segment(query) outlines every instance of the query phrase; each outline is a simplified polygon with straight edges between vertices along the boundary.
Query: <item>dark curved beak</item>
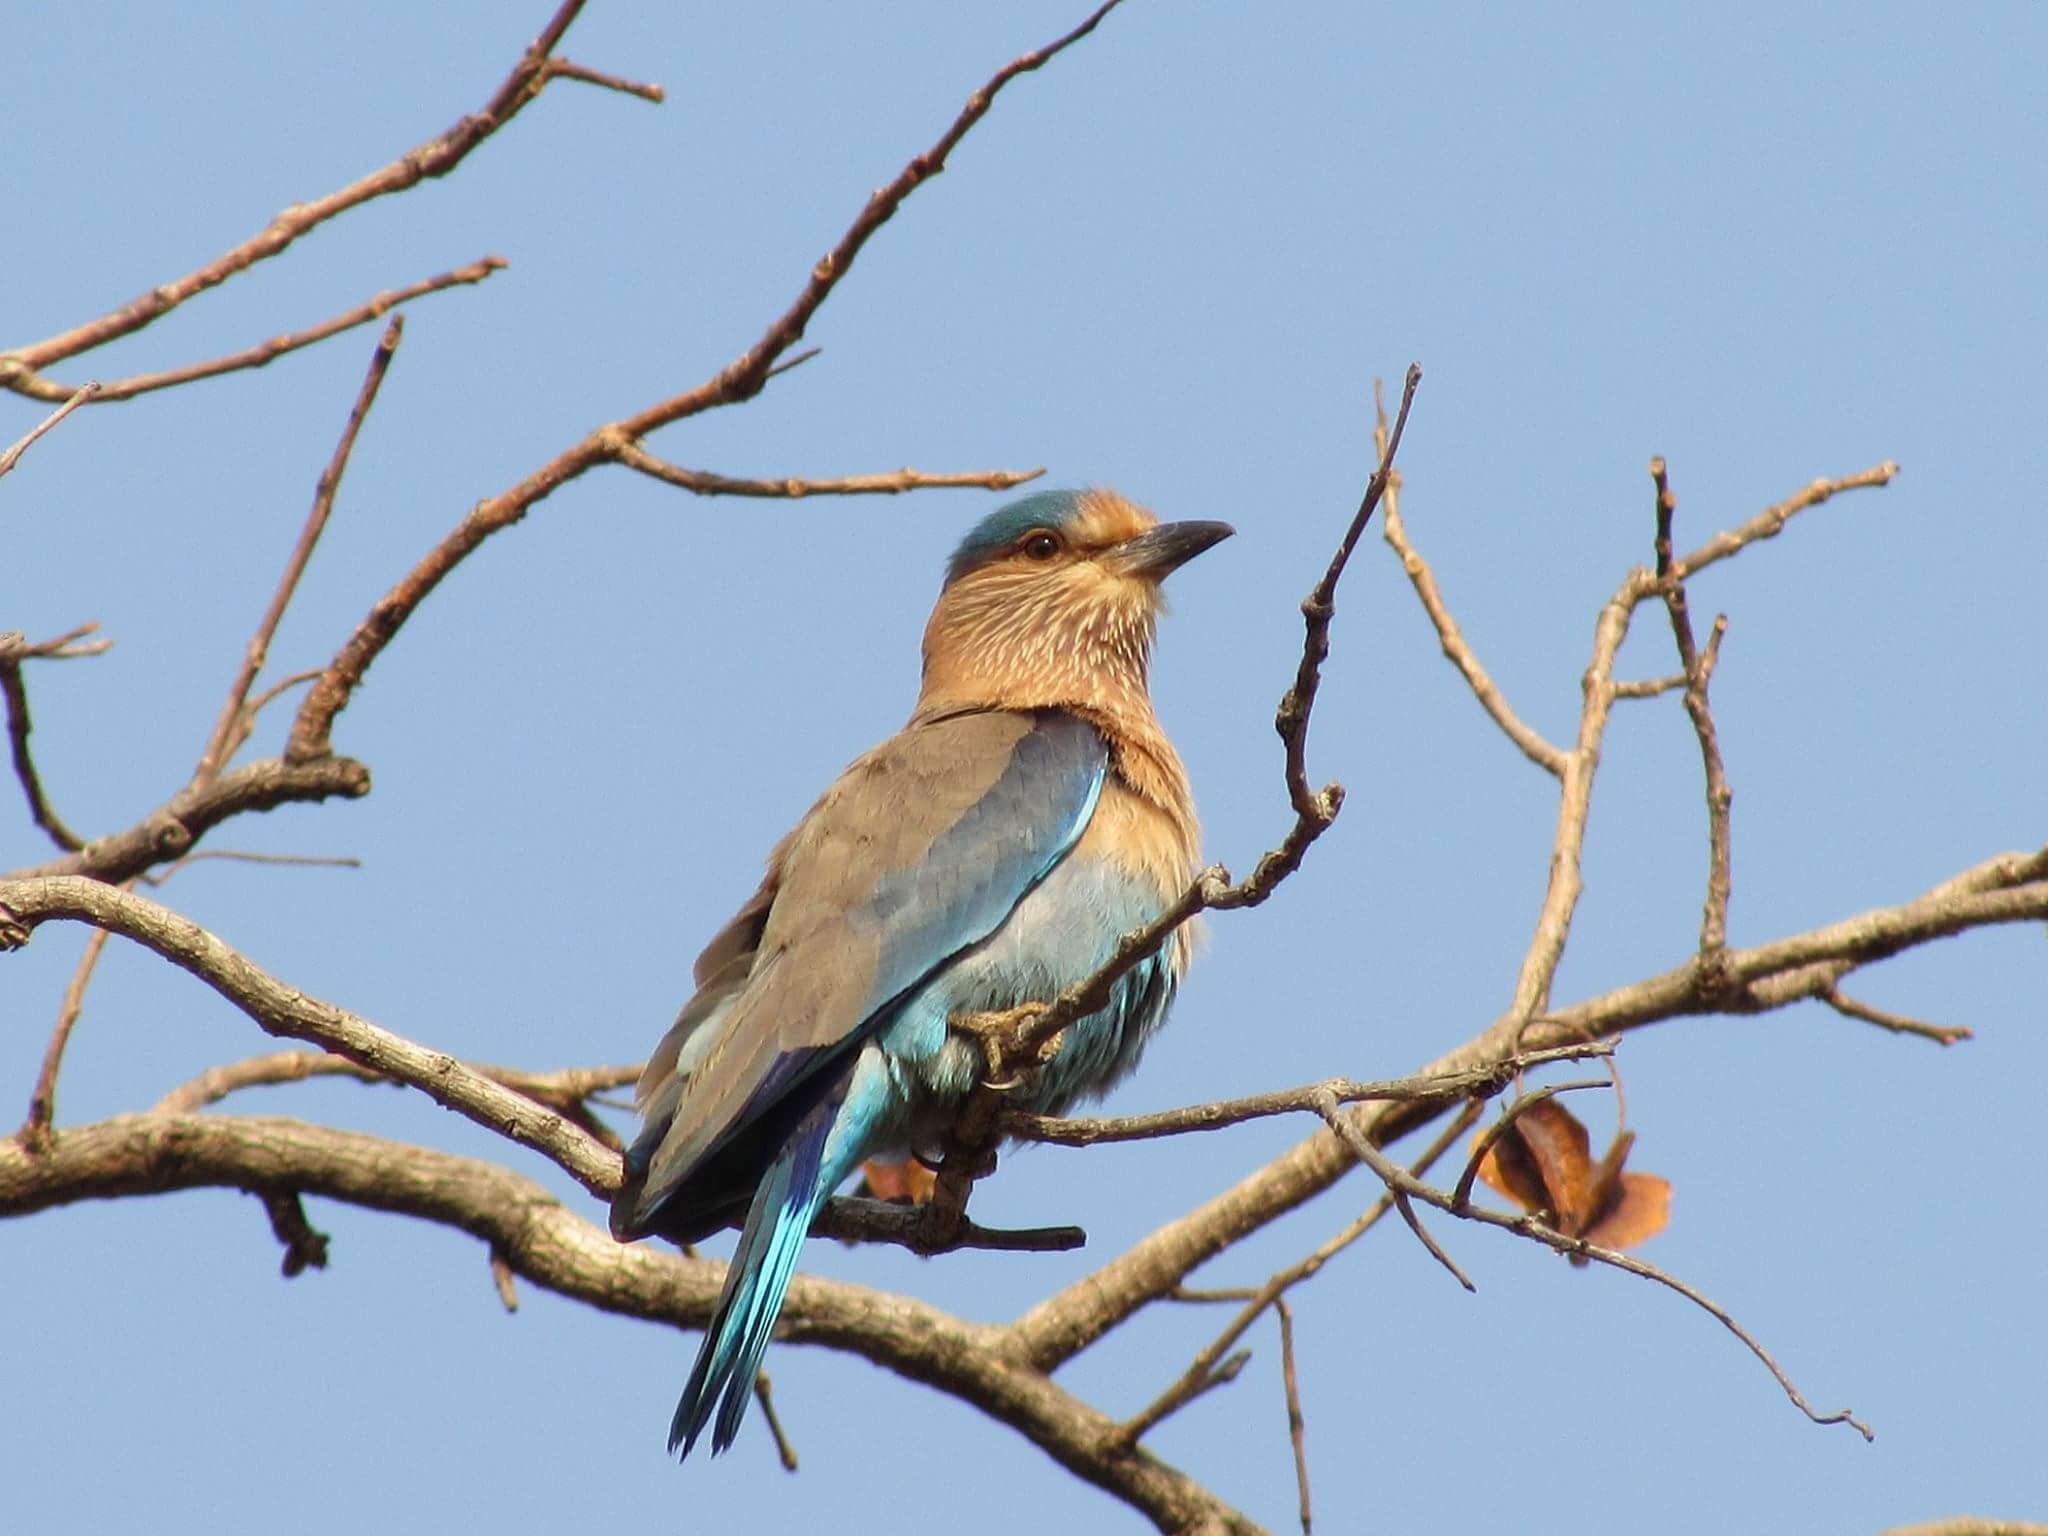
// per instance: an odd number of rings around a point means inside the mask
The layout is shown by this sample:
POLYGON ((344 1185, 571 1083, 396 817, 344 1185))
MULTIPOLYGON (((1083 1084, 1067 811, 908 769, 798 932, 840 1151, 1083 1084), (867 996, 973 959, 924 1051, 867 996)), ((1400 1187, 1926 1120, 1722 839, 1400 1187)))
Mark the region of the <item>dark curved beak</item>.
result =
POLYGON ((1235 533, 1231 525, 1218 521, 1183 521, 1160 524, 1106 551, 1099 560, 1118 574, 1160 581, 1187 562, 1235 533))

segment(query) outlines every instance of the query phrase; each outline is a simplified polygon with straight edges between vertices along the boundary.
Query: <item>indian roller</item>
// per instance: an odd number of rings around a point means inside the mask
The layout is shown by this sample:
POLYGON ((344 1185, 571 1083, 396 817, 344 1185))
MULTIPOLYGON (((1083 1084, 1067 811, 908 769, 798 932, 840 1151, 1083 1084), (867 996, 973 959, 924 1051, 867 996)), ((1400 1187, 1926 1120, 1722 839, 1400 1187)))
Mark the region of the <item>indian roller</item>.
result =
MULTIPOLYGON (((924 635, 922 687, 906 728, 850 765, 769 856, 765 879, 695 961, 696 990, 650 1058, 636 1090, 642 1123, 610 1219, 621 1241, 655 1233, 686 1244, 745 1219, 723 1286, 671 1425, 669 1449, 687 1455, 709 1423, 714 1455, 733 1442, 810 1224, 825 1199, 865 1161, 934 1147, 981 1071, 979 1048, 947 1027, 950 1017, 1050 1000, 1107 963, 1122 936, 1147 924, 1183 893, 1197 863, 1199 831, 1187 776, 1149 701, 1148 666, 1165 576, 1233 532, 1224 522, 1166 522, 1108 490, 1032 494, 984 517, 956 548, 924 635)), ((1012 1100, 1023 1110, 1057 1114, 1127 1075, 1166 1014, 1189 960, 1192 938, 1184 925, 1154 957, 1123 976, 1107 1006, 1069 1028, 1056 1055, 1012 1100)))

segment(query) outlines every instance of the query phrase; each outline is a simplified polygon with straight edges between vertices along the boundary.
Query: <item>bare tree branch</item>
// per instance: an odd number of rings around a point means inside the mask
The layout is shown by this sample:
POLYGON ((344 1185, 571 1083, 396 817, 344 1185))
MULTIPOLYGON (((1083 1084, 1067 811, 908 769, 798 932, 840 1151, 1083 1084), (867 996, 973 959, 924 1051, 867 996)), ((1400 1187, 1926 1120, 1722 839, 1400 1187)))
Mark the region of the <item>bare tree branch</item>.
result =
POLYGON ((47 1151, 55 1112, 56 1086, 71 1033, 82 1011, 85 993, 109 936, 105 930, 95 929, 89 936, 69 982, 30 1097, 26 1118, 18 1133, 21 1143, 32 1152, 47 1151))
POLYGON ((206 785, 189 785, 139 823, 119 833, 94 840, 54 861, 6 872, 0 880, 79 875, 113 883, 124 882, 156 866, 185 856, 205 833, 224 820, 252 811, 267 811, 286 804, 316 802, 336 797, 359 798, 370 791, 370 770, 353 759, 332 757, 303 763, 264 760, 225 772, 206 785))
MULTIPOLYGON (((1722 1323, 1766 1367, 1793 1404, 1811 1421, 1819 1425, 1844 1423, 1856 1429, 1867 1442, 1875 1439, 1872 1430, 1847 1410, 1823 1414, 1814 1409, 1773 1357, 1728 1311, 1691 1286, 1651 1264, 1558 1231, 1529 1215, 1506 1216, 1478 1206, 1458 1207, 1454 1196, 1423 1183, 1378 1155, 1361 1136, 1345 1139, 1388 1185, 1398 1204, 1402 1196, 1422 1201, 1448 1213, 1513 1232, 1566 1255, 1595 1261, 1659 1283, 1688 1299, 1722 1323)), ((1336 1111, 1332 1124, 1349 1123, 1352 1118, 1336 1111)))
MULTIPOLYGON (((477 1074, 452 1057, 425 1048, 283 984, 198 925, 145 898, 90 879, 62 876, 0 882, 0 910, 13 915, 21 941, 38 925, 55 917, 84 921, 131 938, 200 979, 267 1032, 312 1043, 411 1086, 488 1129, 543 1153, 601 1199, 618 1186, 618 1158, 565 1116, 477 1074)), ((14 938, 0 921, 0 948, 14 938)))
POLYGON ((12 765, 27 802, 31 819, 61 851, 75 852, 85 845, 50 805, 30 750, 32 719, 20 664, 31 656, 64 654, 63 645, 94 628, 88 625, 40 646, 29 646, 19 631, 0 634, 0 697, 4 697, 12 765))
POLYGON ((1815 995, 1843 1016, 1875 1025, 1890 1032, 1917 1036, 1945 1046, 1975 1037, 1968 1026, 1939 1026, 1876 1008, 1848 996, 1832 985, 1827 985, 1815 995))
POLYGON ((1379 1175, 1387 1187, 1396 1209, 1424 1249, 1470 1294, 1478 1288, 1427 1230, 1412 1207, 1409 1184, 1404 1184, 1402 1171, 1383 1156, 1333 1098, 1325 1098, 1318 1106, 1326 1122, 1355 1157, 1379 1175))
POLYGON ((1726 943, 1727 910, 1732 887, 1730 812, 1732 800, 1707 694, 1713 665, 1727 624, 1723 615, 1713 625, 1713 640, 1704 656, 1697 647, 1683 581, 1672 570, 1672 522, 1678 500, 1669 485, 1665 460, 1659 455, 1649 462, 1656 493, 1654 547, 1660 594, 1668 611, 1682 671, 1686 678, 1684 705, 1695 730, 1703 760, 1709 836, 1709 869, 1700 934, 1700 950, 1705 964, 1712 965, 1726 943))
MULTIPOLYGON (((1188 1368, 1144 1409, 1120 1426, 1120 1432, 1131 1445, 1194 1397, 1197 1385, 1215 1371, 1218 1362, 1269 1307, 1290 1289, 1314 1276, 1328 1261, 1370 1231, 1393 1206, 1392 1194, 1386 1194, 1362 1215, 1301 1260, 1274 1274, 1257 1289, 1238 1288, 1192 1294, 1178 1287, 1169 1295, 1179 1300, 1242 1301, 1243 1307, 1221 1333, 1197 1355, 1188 1368)), ((1480 1113, 1476 1101, 1466 1106, 1415 1163, 1411 1171, 1420 1176, 1460 1138, 1480 1113)))
MULTIPOLYGON (((203 1188, 288 1189, 450 1226, 496 1248, 512 1272, 528 1282, 604 1311, 679 1326, 702 1328, 723 1283, 723 1265, 613 1241, 609 1233, 573 1214, 534 1181, 494 1164, 287 1119, 199 1116, 129 1116, 67 1130, 45 1157, 32 1157, 14 1141, 0 1141, 0 1217, 19 1216, 78 1201, 203 1188)), ((1162 1532, 1262 1536, 1261 1528, 1185 1475, 1145 1451, 1124 1448, 1114 1423, 1015 1358, 1004 1329, 964 1321, 920 1301, 800 1273, 790 1286, 780 1336, 849 1352, 955 1397, 1025 1436, 1073 1474, 1129 1505, 1162 1532)))
POLYGON ((1794 495, 1770 507, 1734 529, 1719 534, 1672 565, 1669 576, 1681 582, 1758 541, 1777 536, 1793 517, 1850 490, 1887 486, 1899 473, 1899 465, 1889 460, 1861 472, 1833 479, 1817 479, 1794 495))
MULTIPOLYGON (((1704 991, 1696 956, 1671 971, 1556 1011, 1525 1031, 1511 1016, 1439 1058, 1418 1075, 1460 1070, 1511 1055, 1517 1047, 1539 1048, 1620 1033, 1684 1016, 1769 1010, 1815 995, 1851 968, 1981 926, 2048 919, 2048 847, 2034 854, 2001 854, 1911 902, 1880 909, 1774 943, 1726 951, 1727 975, 1744 990, 1740 998, 1704 991)), ((1143 1306, 1168 1294, 1198 1265, 1327 1189, 1347 1172, 1353 1160, 1334 1136, 1318 1135, 1306 1140, 1186 1215, 1165 1224, 1114 1260, 1038 1304, 1013 1325, 1023 1357, 1047 1369, 1083 1350, 1143 1306)), ((1376 1145, 1384 1145, 1428 1118, 1431 1109, 1395 1103, 1368 1107, 1348 1115, 1376 1145)))
POLYGON ((330 856, 275 853, 236 849, 203 849, 186 854, 159 872, 142 874, 135 877, 136 882, 154 888, 160 887, 181 870, 201 862, 226 862, 273 866, 360 869, 363 861, 353 856, 330 856))
POLYGON ((0 478, 11 472, 28 448, 63 421, 72 411, 101 393, 103 387, 98 381, 92 381, 67 392, 59 392, 56 397, 64 402, 35 427, 0 454, 0 478))
MULTIPOLYGON (((300 707, 285 754, 288 762, 305 763, 329 754, 333 722, 369 668, 427 595, 491 535, 515 524, 552 492, 601 464, 620 462, 650 431, 705 411, 754 397, 780 365, 797 361, 785 358, 866 243, 920 185, 941 172, 952 149, 987 112, 999 90, 1017 75, 1037 69, 1094 29, 1120 0, 1105 0, 1078 28, 1006 65, 972 95, 951 126, 930 149, 912 159, 892 181, 872 195, 834 248, 817 264, 797 298, 744 353, 699 386, 594 431, 506 491, 478 504, 374 606, 330 663, 300 707)), ((533 72, 534 88, 545 79, 543 62, 553 43, 546 32, 520 66, 533 72)), ((580 0, 571 0, 550 30, 555 39, 580 0)))
POLYGON ((550 58, 543 69, 546 79, 565 78, 635 96, 654 104, 663 104, 667 94, 661 85, 634 81, 558 58, 550 58))
MULTIPOLYGON (((1388 485, 1381 536, 1398 558, 1436 632, 1443 654, 1459 672, 1481 706, 1524 755, 1553 776, 1563 776, 1566 755, 1526 723, 1512 709, 1501 690, 1474 653, 1444 601, 1431 568, 1409 541, 1399 508, 1400 479, 1397 475, 1388 485)), ((1376 384, 1375 395, 1376 417, 1375 444, 1382 457, 1386 451, 1388 430, 1383 395, 1376 384)))
POLYGON ((1299 1499, 1299 1520, 1304 1536, 1312 1536, 1311 1492, 1305 1447, 1305 1418, 1302 1408, 1298 1382, 1292 1311, 1285 1299, 1276 1297, 1274 1303, 1280 1334, 1283 1383, 1299 1499))
MULTIPOLYGON (((488 257, 397 289, 381 291, 362 304, 318 324, 295 332, 280 334, 243 350, 182 367, 133 375, 106 383, 94 398, 103 402, 115 402, 229 373, 264 367, 278 358, 373 321, 411 300, 458 286, 478 284, 508 265, 500 256, 488 257)), ((17 392, 40 400, 60 394, 68 387, 32 374, 17 376, 11 386, 17 392)))
POLYGON ((897 494, 927 488, 976 488, 1000 491, 1037 479, 1045 473, 1043 467, 1027 471, 994 470, 948 474, 931 474, 907 467, 894 472, 815 480, 787 477, 764 479, 737 478, 674 465, 629 442, 618 450, 619 462, 645 475, 700 495, 728 495, 757 498, 796 499, 819 495, 897 494))
MULTIPOLYGON (((1684 672, 1676 672, 1656 679, 1616 682, 1615 699, 1649 699, 1683 689, 1689 680, 1684 672)), ((1725 615, 1717 619, 1701 654, 1701 664, 1709 678, 1718 662, 1719 649, 1726 632, 1725 615)))
MULTIPOLYGON (((186 276, 152 288, 134 300, 94 320, 44 340, 0 354, 0 387, 34 395, 37 371, 140 330, 198 294, 283 251, 318 226, 356 206, 445 175, 532 101, 551 78, 571 72, 550 66, 553 51, 585 0, 565 0, 482 109, 381 169, 325 197, 285 209, 265 229, 186 276)), ((625 83, 579 70, 572 77, 627 90, 625 83)), ((647 87, 633 93, 645 96, 655 88, 647 87)))
POLYGON ((247 646, 225 703, 194 772, 193 784, 204 784, 218 777, 241 733, 250 688, 267 661, 269 646, 325 527, 358 434, 376 398, 403 333, 403 315, 393 315, 374 351, 363 381, 329 463, 319 477, 311 507, 272 598, 247 646))
POLYGON ((1588 1041, 1544 1051, 1520 1054, 1470 1071, 1376 1082, 1331 1079, 1301 1087, 1147 1114, 1104 1118, 1066 1118, 1007 1111, 999 1122, 1003 1134, 1019 1139, 1079 1147, 1222 1129, 1254 1119, 1299 1112, 1320 1113, 1321 1102, 1400 1101, 1443 1103, 1460 1099, 1493 1097, 1524 1072, 1546 1064, 1607 1057, 1613 1048, 1602 1041, 1588 1041))
POLYGON ((795 1473, 800 1469, 796 1451, 780 1420, 774 1401, 770 1374, 764 1370, 756 1374, 753 1390, 756 1402, 776 1448, 779 1462, 786 1472, 795 1473))
MULTIPOLYGON (((343 1076, 365 1084, 404 1086, 403 1082, 344 1057, 323 1051, 287 1050, 260 1055, 211 1068, 166 1094, 148 1112, 154 1114, 187 1114, 197 1112, 248 1088, 283 1085, 320 1077, 343 1076)), ((635 1082, 642 1071, 640 1064, 577 1069, 540 1073, 477 1063, 464 1063, 465 1069, 544 1104, 566 1110, 600 1092, 635 1082)))

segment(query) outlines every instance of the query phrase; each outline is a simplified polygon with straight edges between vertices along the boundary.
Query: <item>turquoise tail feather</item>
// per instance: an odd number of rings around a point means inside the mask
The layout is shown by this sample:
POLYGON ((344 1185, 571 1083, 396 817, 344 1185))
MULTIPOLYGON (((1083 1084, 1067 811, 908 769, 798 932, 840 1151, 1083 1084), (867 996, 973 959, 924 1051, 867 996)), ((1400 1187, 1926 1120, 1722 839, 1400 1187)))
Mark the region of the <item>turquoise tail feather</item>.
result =
POLYGON ((668 1449, 687 1457, 716 1410, 711 1453, 725 1452, 736 1436, 812 1219, 831 1188, 822 1175, 823 1153, 838 1105, 830 1100, 809 1114, 760 1183, 729 1267, 727 1278, 672 1421, 668 1449))

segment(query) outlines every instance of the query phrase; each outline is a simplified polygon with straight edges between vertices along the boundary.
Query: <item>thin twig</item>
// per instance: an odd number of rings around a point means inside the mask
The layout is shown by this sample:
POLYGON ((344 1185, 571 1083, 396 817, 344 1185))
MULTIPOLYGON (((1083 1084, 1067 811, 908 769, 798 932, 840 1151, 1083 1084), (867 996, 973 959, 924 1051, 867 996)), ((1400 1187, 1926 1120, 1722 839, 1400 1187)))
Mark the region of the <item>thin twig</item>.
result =
POLYGON ((311 1226, 299 1191, 288 1189, 268 1189, 258 1191, 274 1234, 284 1248, 280 1271, 285 1279, 295 1278, 310 1268, 323 1269, 327 1266, 330 1237, 311 1226))
POLYGON ((1292 1311, 1285 1299, 1276 1297, 1274 1304, 1279 1329, 1283 1380, 1290 1438, 1299 1494, 1299 1518, 1303 1536, 1312 1536, 1312 1521, 1310 1483, 1305 1451, 1305 1422, 1299 1391, 1292 1311))
POLYGON ((1966 1026, 1944 1026, 1932 1024, 1876 1008, 1848 996, 1831 984, 1818 994, 1820 1000, 1846 1017, 1875 1025, 1888 1031, 1928 1039, 1945 1047, 1974 1037, 1974 1031, 1966 1026))
POLYGON ((1139 1439, 1159 1422, 1186 1407, 1217 1387, 1234 1379, 1250 1358, 1250 1350, 1240 1350, 1217 1362, 1204 1362, 1199 1369, 1191 1368, 1141 1414, 1118 1427, 1117 1436, 1127 1449, 1134 1449, 1139 1439))
MULTIPOLYGON (((501 257, 490 256, 398 289, 382 291, 354 308, 303 330, 277 335, 246 349, 178 368, 139 374, 107 382, 96 398, 101 402, 115 402, 233 372, 262 368, 278 358, 372 322, 411 300, 455 287, 480 283, 508 265, 501 257)), ((33 376, 17 380, 15 387, 18 392, 40 398, 44 387, 63 387, 33 376)))
MULTIPOLYGON (((1616 681, 1613 686, 1615 699, 1650 699, 1684 688, 1688 680, 1685 672, 1676 672, 1659 678, 1634 681, 1616 681)), ((1718 660, 1720 647, 1727 628, 1725 615, 1718 618, 1700 655, 1702 671, 1710 679, 1718 660)))
POLYGON ((288 676, 256 695, 248 704, 246 716, 252 720, 264 708, 288 690, 316 681, 322 672, 318 669, 308 669, 288 676))
MULTIPOLYGON (((1385 1194, 1368 1210, 1299 1261, 1277 1272, 1257 1289, 1233 1288, 1202 1290, 1181 1286, 1168 1293, 1169 1299, 1207 1303, 1237 1301, 1244 1304, 1229 1324, 1199 1353, 1181 1375, 1139 1413, 1119 1426, 1117 1432, 1124 1444, 1133 1445, 1152 1428, 1191 1399, 1192 1392, 1212 1373, 1216 1364, 1278 1297, 1317 1274, 1330 1260, 1369 1232, 1393 1206, 1392 1194, 1385 1194)), ((1414 1163, 1411 1171, 1420 1177, 1461 1138, 1481 1112, 1477 1103, 1469 1103, 1414 1163)))
POLYGON ((90 381, 72 391, 59 407, 25 435, 0 454, 0 478, 10 472, 30 446, 59 424, 73 411, 102 392, 102 385, 97 381, 90 381))
MULTIPOLYGON (((340 1076, 366 1084, 400 1084, 401 1080, 330 1052, 293 1049, 267 1053, 209 1069, 167 1093, 147 1112, 153 1115, 193 1114, 248 1088, 285 1085, 319 1077, 340 1076)), ((636 1081, 642 1069, 639 1065, 568 1069, 550 1073, 538 1073, 480 1063, 463 1063, 465 1069, 549 1106, 565 1109, 604 1089, 636 1081)))
MULTIPOLYGON (((142 329, 196 295, 285 250, 310 231, 350 209, 383 196, 404 192, 426 179, 445 176, 536 98, 551 77, 550 56, 585 0, 565 0, 480 110, 369 175, 316 201, 293 204, 252 237, 182 278, 154 286, 132 301, 96 319, 39 342, 0 354, 0 387, 34 395, 39 370, 142 329)), ((610 85, 587 72, 579 77, 610 85)))
POLYGON ((33 759, 29 743, 32 723, 25 683, 21 673, 21 662, 32 654, 64 654, 27 646, 11 636, 0 637, 0 697, 4 697, 11 759, 15 776, 21 785, 32 820, 62 852, 74 853, 84 848, 84 841, 65 823, 50 804, 33 759))
MULTIPOLYGON (((1732 886, 1730 819, 1732 798, 1708 697, 1712 664, 1697 647, 1682 577, 1674 573, 1671 534, 1677 500, 1669 484, 1665 459, 1656 455, 1649 466, 1655 489, 1655 553, 1658 588, 1668 613, 1681 666, 1687 680, 1683 702, 1696 734, 1703 760, 1709 836, 1709 869, 1701 923, 1699 947, 1703 966, 1715 968, 1726 945, 1727 910, 1732 886)), ((1716 655, 1727 623, 1724 615, 1714 623, 1712 653, 1716 655)))
POLYGON ((1734 529, 1724 531, 1684 557, 1673 562, 1669 575, 1683 582, 1710 565, 1735 554, 1751 544, 1780 534, 1793 516, 1821 505, 1846 491, 1887 486, 1900 472, 1897 462, 1886 461, 1860 472, 1837 478, 1815 480, 1798 493, 1762 511, 1734 529))
POLYGON ((593 1194, 609 1200, 619 1181, 619 1155, 560 1111, 481 1075, 447 1054, 425 1047, 284 984, 199 925, 149 899, 93 879, 71 876, 0 881, 0 948, 19 946, 39 924, 56 919, 81 921, 125 935, 195 976, 270 1034, 300 1040, 340 1054, 383 1075, 403 1081, 494 1133, 543 1153, 593 1194))
POLYGON ((211 828, 238 815, 294 803, 316 803, 334 797, 358 798, 370 792, 369 769, 351 758, 329 757, 297 765, 269 759, 230 769, 209 785, 194 787, 189 784, 129 828, 90 840, 84 847, 38 865, 19 867, 0 875, 0 880, 16 880, 79 875, 117 885, 164 863, 183 857, 211 828))
MULTIPOLYGON (((832 250, 815 265, 797 297, 750 348, 698 386, 595 430, 501 494, 478 503, 375 604, 342 646, 299 707, 284 756, 292 764, 310 763, 330 754, 333 723, 372 664, 434 588, 492 535, 517 523, 557 489, 602 464, 616 463, 654 429, 714 408, 750 399, 776 374, 804 360, 805 354, 787 356, 871 237, 918 187, 944 169, 947 156, 989 109, 1001 88, 1019 74, 1035 70, 1090 32, 1120 0, 1107 0, 1076 29, 1003 67, 973 95, 943 135, 872 196, 832 250)), ((572 0, 522 63, 530 89, 545 81, 544 57, 580 0, 572 0)))
POLYGON ((142 874, 135 877, 140 883, 154 888, 161 886, 179 871, 195 863, 206 861, 227 861, 262 865, 359 869, 362 865, 362 859, 352 856, 297 855, 226 849, 205 849, 186 854, 159 872, 142 874))
POLYGON ((519 1306, 515 1275, 502 1249, 493 1243, 488 1250, 489 1270, 496 1293, 505 1311, 509 1314, 517 1314, 519 1306))
POLYGON ((800 1470, 797 1453, 779 1418, 773 1398, 771 1377, 765 1370, 756 1375, 753 1391, 758 1406, 775 1446, 780 1463, 785 1471, 793 1474, 800 1470))
POLYGON ((637 97, 655 104, 663 104, 667 93, 661 85, 634 81, 577 64, 565 59, 550 59, 545 66, 545 79, 564 78, 594 85, 637 97))
POLYGON ((1067 1118, 1006 1111, 1001 1120, 1001 1132, 1016 1139, 1079 1147, 1215 1130, 1270 1116, 1298 1112, 1319 1113, 1319 1104, 1326 1096, 1340 1103, 1367 1101, 1443 1102, 1457 1099, 1493 1097, 1523 1072, 1552 1063, 1606 1057, 1613 1051, 1610 1043, 1594 1041, 1523 1054, 1474 1070, 1378 1082, 1333 1079, 1296 1088, 1141 1115, 1097 1118, 1067 1118))
POLYGON ((797 499, 820 495, 896 494, 928 488, 977 488, 1000 491, 1040 478, 1045 472, 1042 467, 1023 472, 1000 470, 935 475, 907 467, 894 472, 814 480, 791 477, 767 478, 737 478, 668 463, 631 442, 619 448, 619 461, 642 474, 703 496, 725 495, 758 498, 797 499))
POLYGON ((112 648, 114 641, 107 636, 88 641, 83 638, 95 634, 99 628, 97 621, 88 621, 47 640, 31 644, 20 631, 0 631, 0 660, 24 661, 30 659, 67 660, 98 656, 112 648))
POLYGON ((1587 1079, 1541 1086, 1517 1097, 1485 1131, 1468 1157, 1453 1192, 1454 1207, 1461 1211, 1469 1202, 1474 1181, 1486 1157, 1522 1116, 1536 1105, 1567 1092, 1615 1087, 1614 1079, 1587 1079))
MULTIPOLYGON (((1376 1171, 1394 1194, 1421 1201, 1456 1217, 1494 1226, 1538 1242, 1566 1256, 1598 1262, 1659 1283, 1694 1302, 1731 1331, 1770 1372, 1791 1402, 1815 1424, 1847 1423, 1869 1441, 1875 1434, 1847 1409, 1824 1415, 1815 1411, 1766 1349, 1724 1309, 1693 1287, 1653 1265, 1561 1232, 1528 1214, 1508 1215, 1469 1203, 1459 1209, 1452 1194, 1426 1184, 1374 1153, 1376 1171)), ((1369 1141, 1346 1139, 1356 1152, 1360 1147, 1372 1152, 1369 1141)))
MULTIPOLYGON (((1460 673, 1475 698, 1500 729, 1528 759, 1554 776, 1563 776, 1565 753, 1524 722, 1512 709, 1499 686, 1482 665, 1447 607, 1430 566, 1409 541, 1399 508, 1399 476, 1389 481, 1381 536, 1397 556, 1437 634, 1443 655, 1460 673)), ((1375 383, 1375 444, 1384 455, 1388 432, 1383 393, 1375 383)))
POLYGON ((69 1039, 82 1011, 85 994, 109 936, 103 928, 91 931, 63 997, 28 1104, 27 1116, 19 1132, 20 1139, 31 1152, 44 1152, 49 1146, 55 1114, 56 1088, 69 1039))
POLYGON ((377 395, 403 334, 404 316, 393 315, 373 353, 363 380, 330 460, 318 479, 312 504, 270 601, 246 647, 244 656, 192 778, 195 785, 212 782, 225 764, 244 717, 249 691, 268 658, 268 649, 327 522, 357 437, 377 395))
POLYGON ((1684 687, 1687 680, 1684 673, 1674 673, 1659 678, 1642 680, 1617 681, 1614 685, 1614 697, 1618 700, 1655 698, 1684 687))
POLYGON ((1328 1125, 1358 1160, 1370 1168, 1386 1184, 1397 1211, 1424 1248, 1468 1292, 1476 1293, 1476 1286, 1426 1229, 1412 1206, 1402 1171, 1375 1148, 1335 1099, 1326 1098, 1318 1107, 1328 1125))
POLYGON ((1419 364, 1410 363, 1396 419, 1356 511, 1324 575, 1301 605, 1305 623, 1304 645, 1293 686, 1283 698, 1274 723, 1287 753, 1285 775, 1291 801, 1302 826, 1315 826, 1315 832, 1306 833, 1302 848, 1333 819, 1341 802, 1341 790, 1313 793, 1309 786, 1305 759, 1308 723, 1320 685, 1322 663, 1327 660, 1337 587, 1364 529, 1389 490, 1398 451, 1422 374, 1419 364))

